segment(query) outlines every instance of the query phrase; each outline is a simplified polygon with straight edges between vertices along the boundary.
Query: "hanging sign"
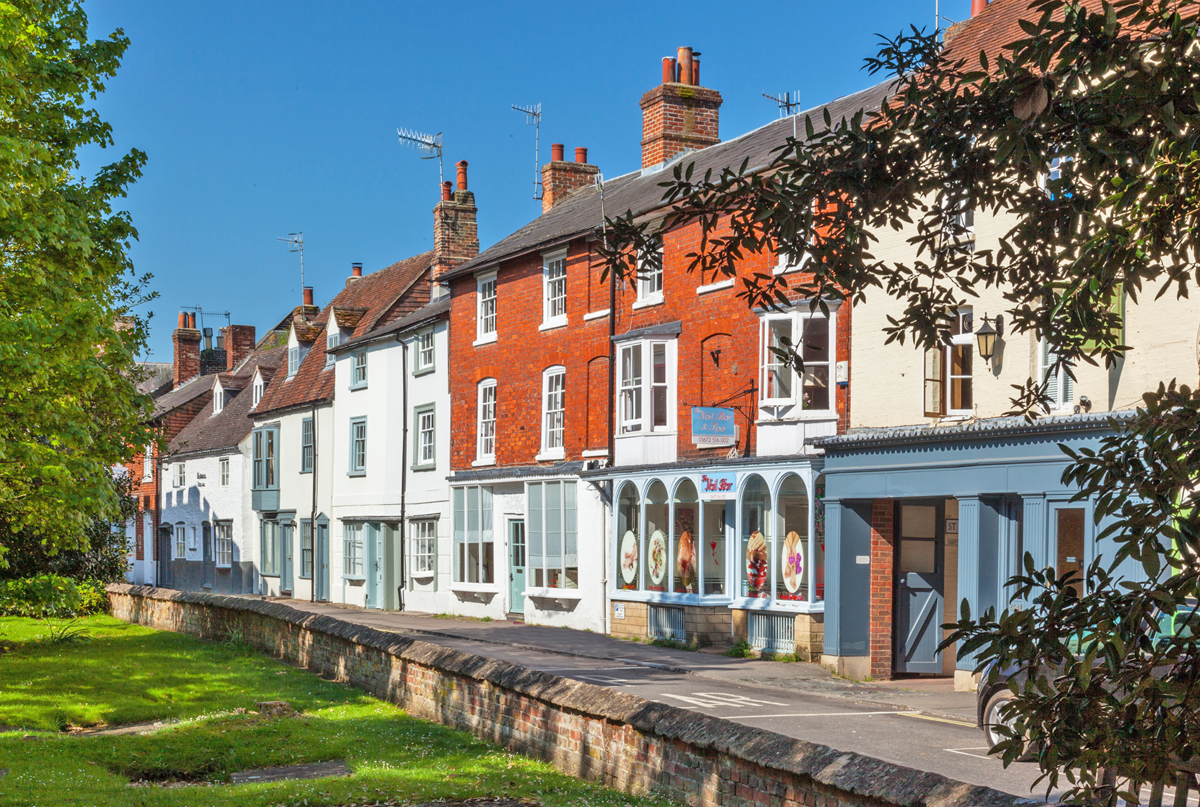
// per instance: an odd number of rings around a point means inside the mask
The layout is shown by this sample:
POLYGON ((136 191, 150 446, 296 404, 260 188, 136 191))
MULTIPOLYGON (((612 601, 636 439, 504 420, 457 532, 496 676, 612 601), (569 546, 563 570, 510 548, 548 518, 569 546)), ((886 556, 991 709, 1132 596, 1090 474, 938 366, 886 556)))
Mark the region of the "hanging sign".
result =
POLYGON ((692 431, 692 442, 698 447, 734 446, 738 440, 734 409, 715 407, 691 407, 692 431))
POLYGON ((736 498, 736 473, 730 473, 718 474, 714 473, 701 474, 700 481, 700 498, 706 500, 732 500, 736 498))

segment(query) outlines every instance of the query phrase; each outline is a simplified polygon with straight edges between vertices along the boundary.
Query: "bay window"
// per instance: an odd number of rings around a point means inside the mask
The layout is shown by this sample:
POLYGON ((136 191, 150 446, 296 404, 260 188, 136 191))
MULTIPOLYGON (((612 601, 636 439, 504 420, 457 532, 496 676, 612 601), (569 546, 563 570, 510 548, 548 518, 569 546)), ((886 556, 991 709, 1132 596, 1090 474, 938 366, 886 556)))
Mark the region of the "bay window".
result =
POLYGON ((277 429, 273 428, 255 430, 253 440, 253 489, 261 490, 277 488, 276 475, 276 446, 278 438, 277 429))
POLYGON ((532 585, 536 587, 577 589, 579 582, 577 539, 577 482, 543 482, 527 484, 528 569, 532 572, 532 585))
POLYGON ((473 486, 453 488, 453 582, 492 584, 494 580, 493 495, 491 487, 473 486))
POLYGON ((807 306, 801 311, 763 315, 760 327, 760 404, 770 407, 789 407, 808 412, 831 414, 834 408, 835 399, 832 393, 834 363, 836 359, 836 312, 831 310, 827 316, 823 313, 810 311, 807 306), (795 367, 794 357, 799 357, 802 368, 795 367))
POLYGON ((618 432, 624 434, 673 431, 675 425, 674 399, 675 379, 675 341, 648 341, 629 342, 620 346, 617 408, 619 415, 618 432))

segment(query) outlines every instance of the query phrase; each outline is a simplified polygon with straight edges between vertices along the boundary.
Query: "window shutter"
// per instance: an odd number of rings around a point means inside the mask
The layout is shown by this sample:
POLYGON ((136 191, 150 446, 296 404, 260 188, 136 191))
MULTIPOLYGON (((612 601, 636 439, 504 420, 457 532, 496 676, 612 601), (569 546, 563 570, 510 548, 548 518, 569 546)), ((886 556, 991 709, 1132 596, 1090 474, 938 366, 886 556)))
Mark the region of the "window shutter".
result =
POLYGON ((931 417, 941 417, 944 413, 945 388, 944 377, 946 360, 944 348, 938 347, 925 350, 924 361, 924 415, 931 417))
POLYGON ((1053 369, 1054 356, 1047 341, 1043 341, 1041 345, 1043 374, 1043 381, 1046 385, 1046 395, 1051 401, 1052 409, 1060 404, 1058 385, 1058 375, 1053 369))

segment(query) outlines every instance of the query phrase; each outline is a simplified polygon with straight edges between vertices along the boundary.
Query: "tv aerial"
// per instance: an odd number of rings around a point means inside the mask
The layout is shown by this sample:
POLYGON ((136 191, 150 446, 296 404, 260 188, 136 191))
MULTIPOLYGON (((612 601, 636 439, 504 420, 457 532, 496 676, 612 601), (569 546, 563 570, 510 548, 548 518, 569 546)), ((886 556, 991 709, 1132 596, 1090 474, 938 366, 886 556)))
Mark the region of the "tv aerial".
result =
MULTIPOLYGON (((763 97, 776 102, 779 108, 779 114, 780 120, 786 116, 793 116, 796 109, 800 107, 801 103, 799 100, 800 93, 797 91, 794 95, 790 90, 778 96, 773 96, 763 92, 763 97)), ((793 140, 797 135, 797 126, 795 117, 793 117, 793 140)))
POLYGON ((304 264, 303 257, 304 245, 302 232, 295 232, 283 237, 277 237, 276 240, 287 244, 289 252, 299 252, 300 256, 300 262, 301 288, 304 289, 304 264))
POLYGON ((540 176, 540 121, 542 114, 542 107, 541 103, 524 106, 513 104, 511 109, 525 114, 527 125, 535 125, 535 175, 533 200, 542 200, 542 184, 540 176))
POLYGON ((397 129, 399 140, 402 145, 415 147, 425 155, 420 159, 437 159, 439 167, 439 188, 444 181, 442 157, 443 151, 443 136, 441 132, 434 135, 427 134, 407 129, 397 129))

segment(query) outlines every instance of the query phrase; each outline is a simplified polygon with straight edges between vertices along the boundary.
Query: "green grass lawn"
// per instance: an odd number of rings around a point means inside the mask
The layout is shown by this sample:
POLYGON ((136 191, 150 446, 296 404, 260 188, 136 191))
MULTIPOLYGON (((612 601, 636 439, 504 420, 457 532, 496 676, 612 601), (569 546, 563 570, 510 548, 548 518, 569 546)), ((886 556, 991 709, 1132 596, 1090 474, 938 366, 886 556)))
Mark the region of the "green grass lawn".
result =
POLYGON ((62 805, 328 805, 395 800, 415 803, 493 795, 534 800, 546 805, 667 805, 665 801, 635 798, 563 775, 548 765, 517 756, 465 734, 410 717, 393 705, 241 648, 203 642, 178 634, 159 632, 100 616, 79 621, 90 638, 82 643, 56 644, 48 639, 51 622, 0 617, 0 711, 0 770, 0 805, 62 805), (226 783, 230 772, 325 760, 345 760, 355 772, 352 777, 232 786, 131 787, 128 782, 142 780, 226 783), (65 728, 167 720, 180 721, 149 735, 82 737, 62 732, 65 728), (267 719, 255 713, 256 701, 285 699, 302 715, 267 719))

